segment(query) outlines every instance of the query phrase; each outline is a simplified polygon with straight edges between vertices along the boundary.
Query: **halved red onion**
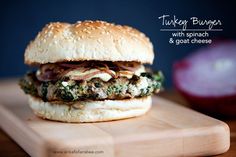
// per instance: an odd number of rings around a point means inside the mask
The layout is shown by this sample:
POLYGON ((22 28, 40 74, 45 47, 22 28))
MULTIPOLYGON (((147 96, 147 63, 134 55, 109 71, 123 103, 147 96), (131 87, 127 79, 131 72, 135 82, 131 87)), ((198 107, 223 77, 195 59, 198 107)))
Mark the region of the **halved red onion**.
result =
POLYGON ((225 115, 236 116, 236 42, 225 42, 219 43, 220 42, 201 49, 195 52, 191 55, 175 63, 173 72, 174 84, 177 90, 181 92, 186 99, 197 108, 207 111, 207 112, 224 114, 225 115))

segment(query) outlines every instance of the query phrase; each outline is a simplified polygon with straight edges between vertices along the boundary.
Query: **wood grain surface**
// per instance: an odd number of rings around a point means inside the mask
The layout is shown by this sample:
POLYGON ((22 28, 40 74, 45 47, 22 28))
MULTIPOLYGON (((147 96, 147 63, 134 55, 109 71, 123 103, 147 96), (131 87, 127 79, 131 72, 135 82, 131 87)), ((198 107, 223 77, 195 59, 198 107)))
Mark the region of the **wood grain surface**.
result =
MULTIPOLYGON (((193 156, 217 154, 226 151, 228 147, 227 126, 222 122, 188 109, 182 107, 164 99, 154 97, 154 104, 151 111, 146 115, 141 117, 125 120, 101 123, 79 124, 67 124, 43 120, 34 116, 26 104, 26 98, 22 92, 17 87, 15 80, 9 81, 1 81, 0 86, 0 103, 4 105, 1 109, 0 121, 4 129, 9 131, 8 132, 30 154, 36 156, 45 156, 49 154, 55 156, 78 156, 78 151, 86 151, 90 150, 96 152, 95 156, 153 156, 164 155, 168 156, 179 155, 193 156), (62 150, 67 151, 66 155, 61 153, 62 150)), ((2 131, 0 133, 0 154, 4 156, 29 156, 21 148, 2 131)), ((235 121, 229 119, 228 123, 231 129, 231 149, 222 156, 235 153, 235 140, 235 132, 232 132, 236 130, 235 121)), ((174 92, 164 92, 161 96, 182 104, 186 104, 180 96, 174 92)), ((82 156, 91 156, 91 154, 84 152, 82 156)))

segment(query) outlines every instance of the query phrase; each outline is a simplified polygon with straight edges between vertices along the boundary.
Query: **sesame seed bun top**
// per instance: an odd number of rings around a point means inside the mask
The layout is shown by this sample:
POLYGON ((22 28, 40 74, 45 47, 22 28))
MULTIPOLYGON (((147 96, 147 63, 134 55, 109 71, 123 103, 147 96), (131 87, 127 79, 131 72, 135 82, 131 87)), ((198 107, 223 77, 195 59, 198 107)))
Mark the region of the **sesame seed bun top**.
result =
POLYGON ((86 60, 109 61, 134 61, 142 63, 147 63, 152 64, 154 57, 153 46, 149 39, 142 33, 135 29, 127 26, 116 25, 102 21, 85 21, 83 22, 78 22, 74 24, 55 22, 57 23, 51 23, 46 25, 41 32, 39 32, 35 39, 28 45, 25 51, 25 63, 30 65, 52 63, 68 61, 82 61, 86 60))

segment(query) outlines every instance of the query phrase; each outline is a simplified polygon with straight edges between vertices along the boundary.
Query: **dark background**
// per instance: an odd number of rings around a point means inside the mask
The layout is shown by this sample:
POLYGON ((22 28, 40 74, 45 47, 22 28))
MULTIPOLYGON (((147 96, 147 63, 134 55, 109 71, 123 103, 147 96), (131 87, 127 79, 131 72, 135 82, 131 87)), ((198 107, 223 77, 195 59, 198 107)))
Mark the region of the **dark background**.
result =
POLYGON ((171 75, 173 62, 182 58, 193 51, 197 48, 205 45, 190 45, 176 46, 168 44, 168 39, 171 35, 167 32, 160 32, 161 22, 158 17, 164 14, 175 15, 180 18, 184 19, 188 19, 193 16, 196 16, 203 19, 220 19, 223 24, 223 32, 210 32, 210 37, 218 39, 235 39, 236 35, 235 31, 236 25, 236 18, 235 13, 236 3, 229 1, 160 1, 152 1, 148 0, 142 1, 122 1, 114 0, 107 1, 101 0, 97 1, 85 0, 81 1, 77 0, 59 0, 43 1, 45 0, 35 1, 26 0, 18 1, 10 1, 0 1, 0 8, 1 26, 0 24, 1 36, 0 41, 1 45, 0 78, 17 77, 21 76, 31 68, 23 64, 23 57, 24 51, 29 41, 33 39, 43 26, 49 22, 58 21, 69 22, 73 23, 79 20, 96 20, 96 19, 128 25, 135 27, 149 36, 154 45, 155 51, 155 61, 152 67, 156 70, 161 69, 164 73, 166 77, 166 87, 172 87, 171 75))

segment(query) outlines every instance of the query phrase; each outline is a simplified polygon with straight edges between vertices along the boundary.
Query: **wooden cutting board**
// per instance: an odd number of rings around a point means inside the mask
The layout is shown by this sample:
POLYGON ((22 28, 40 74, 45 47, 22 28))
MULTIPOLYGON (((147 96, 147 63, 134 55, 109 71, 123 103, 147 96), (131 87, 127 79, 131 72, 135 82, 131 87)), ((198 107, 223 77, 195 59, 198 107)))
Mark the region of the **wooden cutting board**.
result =
POLYGON ((30 155, 35 157, 52 156, 68 157, 75 156, 93 156, 98 157, 102 156, 111 157, 115 156, 118 157, 131 156, 135 157, 174 156, 200 156, 220 154, 226 152, 229 148, 230 143, 229 128, 225 123, 181 106, 177 104, 159 97, 153 96, 153 108, 145 116, 129 119, 117 121, 94 123, 74 124, 49 121, 40 119, 33 114, 27 104, 27 98, 18 87, 15 81, 1 81, 0 86, 0 127, 14 140, 30 155))

